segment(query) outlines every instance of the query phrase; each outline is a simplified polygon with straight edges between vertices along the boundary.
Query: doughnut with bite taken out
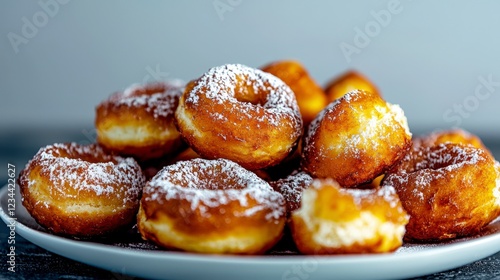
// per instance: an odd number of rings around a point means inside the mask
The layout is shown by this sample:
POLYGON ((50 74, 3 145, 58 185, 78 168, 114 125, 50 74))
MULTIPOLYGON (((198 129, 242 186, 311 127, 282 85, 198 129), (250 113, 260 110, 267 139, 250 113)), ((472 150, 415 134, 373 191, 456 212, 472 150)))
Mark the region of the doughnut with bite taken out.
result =
POLYGON ((292 212, 290 226, 293 237, 299 251, 305 254, 348 254, 371 253, 384 253, 394 251, 401 246, 408 217, 400 202, 395 190, 391 186, 367 190, 341 188, 337 182, 331 179, 316 179, 303 191, 300 208, 292 212))

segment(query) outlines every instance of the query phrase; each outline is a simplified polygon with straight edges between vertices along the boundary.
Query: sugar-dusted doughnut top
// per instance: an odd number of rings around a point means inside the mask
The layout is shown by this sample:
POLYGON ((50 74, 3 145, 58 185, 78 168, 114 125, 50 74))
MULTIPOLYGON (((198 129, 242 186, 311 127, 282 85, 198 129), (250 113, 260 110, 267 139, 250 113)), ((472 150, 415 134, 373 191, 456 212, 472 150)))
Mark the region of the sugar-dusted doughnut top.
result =
MULTIPOLYGON (((203 99, 205 98, 218 104, 228 104, 225 111, 235 117, 230 121, 239 121, 251 119, 264 123, 269 123, 274 126, 279 126, 284 116, 292 116, 295 121, 290 124, 300 128, 301 120, 299 109, 294 94, 286 84, 276 77, 266 72, 239 64, 228 64, 221 66, 212 68, 204 75, 197 80, 195 86, 188 92, 185 98, 185 103, 195 109, 203 104, 203 99)), ((215 111, 212 118, 222 120, 228 120, 228 116, 215 111)))
POLYGON ((37 169, 38 173, 48 182, 46 185, 50 189, 50 193, 69 199, 76 199, 81 195, 101 196, 108 197, 113 200, 117 198, 122 198, 124 204, 131 200, 137 200, 139 194, 144 184, 144 176, 137 162, 132 158, 125 158, 108 154, 104 152, 102 148, 94 144, 90 145, 80 145, 76 143, 56 143, 58 144, 49 145, 40 149, 30 162, 28 162, 25 169, 20 177, 20 181, 29 188, 35 182, 29 178, 29 174, 33 169, 37 169))
POLYGON ((142 109, 151 114, 154 118, 163 117, 172 117, 178 104, 179 97, 182 93, 184 82, 176 80, 165 82, 156 82, 142 85, 138 84, 134 84, 125 89, 123 92, 117 92, 113 94, 105 101, 98 106, 98 110, 104 110, 117 111, 126 108, 142 109))
POLYGON ((199 213, 209 215, 209 210, 235 202, 245 209, 242 215, 251 216, 260 211, 267 211, 266 219, 273 220, 283 216, 285 210, 283 196, 271 188, 268 183, 261 179, 256 175, 233 162, 225 159, 211 160, 197 158, 187 161, 181 161, 165 167, 150 180, 144 189, 143 198, 146 202, 154 201, 160 204, 171 202, 175 200, 188 201, 192 212, 199 209, 199 213), (253 208, 244 208, 253 203, 253 208))
POLYGON ((276 77, 263 71, 238 64, 229 64, 212 68, 199 78, 189 83, 180 99, 175 115, 177 127, 183 137, 195 151, 203 157, 212 159, 225 158, 236 162, 249 170, 254 170, 276 165, 293 152, 302 134, 302 120, 294 93, 285 83, 276 77))
POLYGON ((482 149, 469 145, 453 143, 445 143, 432 146, 419 146, 406 155, 386 176, 383 181, 383 185, 394 186, 410 218, 405 239, 412 240, 442 240, 475 234, 500 214, 500 208, 498 202, 498 172, 495 167, 495 163, 488 153, 482 149))

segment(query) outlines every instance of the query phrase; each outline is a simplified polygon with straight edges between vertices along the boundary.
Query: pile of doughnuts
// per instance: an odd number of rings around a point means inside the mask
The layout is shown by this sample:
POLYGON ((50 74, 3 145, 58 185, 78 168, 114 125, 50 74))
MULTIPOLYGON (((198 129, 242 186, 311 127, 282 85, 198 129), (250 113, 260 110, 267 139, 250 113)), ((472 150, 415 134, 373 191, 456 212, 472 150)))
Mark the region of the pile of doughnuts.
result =
POLYGON ((265 254, 286 236, 292 239, 294 248, 301 254, 353 254, 394 252, 405 242, 434 242, 477 234, 500 215, 500 165, 478 137, 460 129, 441 131, 417 137, 412 136, 404 112, 399 106, 385 101, 377 87, 360 73, 351 71, 330 80, 323 89, 298 61, 276 61, 257 69, 239 64, 228 64, 212 68, 199 77, 186 83, 174 81, 135 85, 114 94, 96 106, 97 143, 85 146, 73 143, 58 143, 44 147, 28 162, 18 178, 24 206, 38 223, 54 234, 80 238, 107 236, 134 227, 143 239, 165 249, 214 254, 265 254))

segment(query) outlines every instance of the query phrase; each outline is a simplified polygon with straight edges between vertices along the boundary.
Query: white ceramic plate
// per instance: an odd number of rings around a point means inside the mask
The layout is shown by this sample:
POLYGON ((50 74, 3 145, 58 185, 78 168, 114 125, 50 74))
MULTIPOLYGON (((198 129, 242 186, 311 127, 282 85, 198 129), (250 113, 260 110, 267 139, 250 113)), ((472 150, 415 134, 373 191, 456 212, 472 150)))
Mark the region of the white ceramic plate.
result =
MULTIPOLYGON (((162 250, 135 237, 116 240, 82 241, 56 236, 48 233, 33 220, 21 203, 19 192, 16 192, 16 203, 17 233, 31 242, 47 250, 65 257, 97 267, 117 272, 145 278, 166 279, 271 279, 286 279, 290 280, 307 279, 395 279, 422 276, 458 267, 486 257, 500 251, 500 218, 492 223, 479 235, 472 238, 460 239, 443 244, 406 244, 395 253, 374 255, 309 256, 293 255, 283 255, 287 252, 277 252, 281 255, 247 256, 218 256, 166 251, 162 250)), ((8 224, 10 217, 7 213, 7 202, 8 196, 7 187, 0 189, 0 217, 8 224)))

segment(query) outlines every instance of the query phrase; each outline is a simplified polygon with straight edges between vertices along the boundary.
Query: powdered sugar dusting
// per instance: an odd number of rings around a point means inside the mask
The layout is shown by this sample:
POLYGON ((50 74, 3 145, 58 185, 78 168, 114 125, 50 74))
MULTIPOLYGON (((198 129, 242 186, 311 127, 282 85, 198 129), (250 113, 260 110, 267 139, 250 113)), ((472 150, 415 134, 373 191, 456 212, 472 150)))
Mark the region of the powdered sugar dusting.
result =
POLYGON ((313 153, 311 149, 318 149, 318 155, 330 154, 332 150, 335 154, 342 154, 354 156, 359 156, 359 153, 369 147, 376 150, 381 142, 388 146, 388 148, 392 148, 391 140, 403 130, 409 140, 411 136, 406 118, 403 111, 398 105, 394 105, 386 102, 385 105, 374 104, 371 108, 367 108, 364 104, 355 102, 361 100, 367 93, 363 91, 355 90, 347 93, 342 97, 329 104, 311 123, 304 141, 304 152, 307 154, 313 153), (353 127, 354 133, 351 131, 339 132, 333 136, 330 145, 323 145, 318 148, 312 141, 323 122, 334 123, 336 119, 348 113, 349 119, 356 123, 358 127, 353 127))
POLYGON ((155 118, 171 116, 173 115, 178 104, 179 98, 183 91, 184 83, 180 79, 167 82, 158 82, 144 85, 134 84, 130 86, 122 92, 116 93, 111 96, 109 100, 115 106, 123 106, 135 108, 143 108, 148 112, 152 113, 155 118))
POLYGON ((397 170, 387 176, 385 184, 394 184, 402 186, 407 185, 411 180, 412 186, 412 195, 419 201, 423 201, 425 196, 423 191, 436 180, 443 180, 464 166, 473 166, 482 161, 486 160, 487 156, 483 150, 475 148, 471 146, 465 146, 457 144, 440 144, 433 146, 421 146, 414 149, 404 157, 397 167, 397 170))
POLYGON ((427 168, 437 169, 442 167, 447 171, 452 171, 457 169, 464 165, 474 165, 485 158, 485 152, 480 149, 474 148, 470 146, 440 144, 426 149, 422 149, 417 152, 424 155, 421 161, 416 161, 415 170, 419 170, 427 168))
POLYGON ((302 198, 303 190, 307 188, 312 183, 313 179, 310 175, 305 172, 301 171, 302 172, 293 173, 285 178, 272 183, 275 189, 279 191, 284 197, 287 203, 287 209, 289 213, 290 213, 299 208, 302 198))
MULTIPOLYGON (((26 166, 27 169, 37 165, 41 168, 40 172, 43 176, 47 176, 52 185, 52 190, 68 197, 71 196, 63 189, 69 186, 78 192, 92 192, 99 196, 121 195, 121 191, 119 191, 115 188, 124 188, 126 194, 123 198, 125 203, 131 199, 137 198, 142 188, 145 179, 139 166, 134 159, 108 155, 99 147, 95 145, 83 146, 75 143, 61 144, 58 143, 41 148, 31 161, 26 166)), ((36 182, 29 180, 27 185, 29 187, 36 182)))
POLYGON ((213 119, 220 122, 229 121, 229 118, 224 114, 238 115, 258 122, 267 123, 277 127, 281 125, 289 125, 296 128, 298 135, 300 135, 300 128, 302 125, 302 121, 297 103, 294 94, 286 84, 271 74, 239 64, 229 64, 212 68, 204 75, 197 80, 195 85, 192 90, 186 93, 185 103, 193 107, 195 111, 202 96, 217 104, 229 104, 225 107, 228 111, 223 114, 217 113, 212 114, 213 119), (293 121, 291 122, 284 122, 282 121, 285 116, 293 121))
POLYGON ((245 210, 241 215, 251 215, 260 211, 269 211, 265 219, 277 219, 284 214, 284 200, 282 195, 272 189, 269 184, 253 173, 233 162, 225 159, 212 160, 200 159, 195 159, 187 161, 182 161, 164 168, 154 176, 144 189, 145 200, 156 200, 160 202, 178 199, 190 201, 192 210, 200 209, 202 213, 206 215, 206 208, 215 208, 221 205, 225 205, 233 201, 238 201, 242 207, 248 206, 248 197, 257 202, 257 206, 245 210))

